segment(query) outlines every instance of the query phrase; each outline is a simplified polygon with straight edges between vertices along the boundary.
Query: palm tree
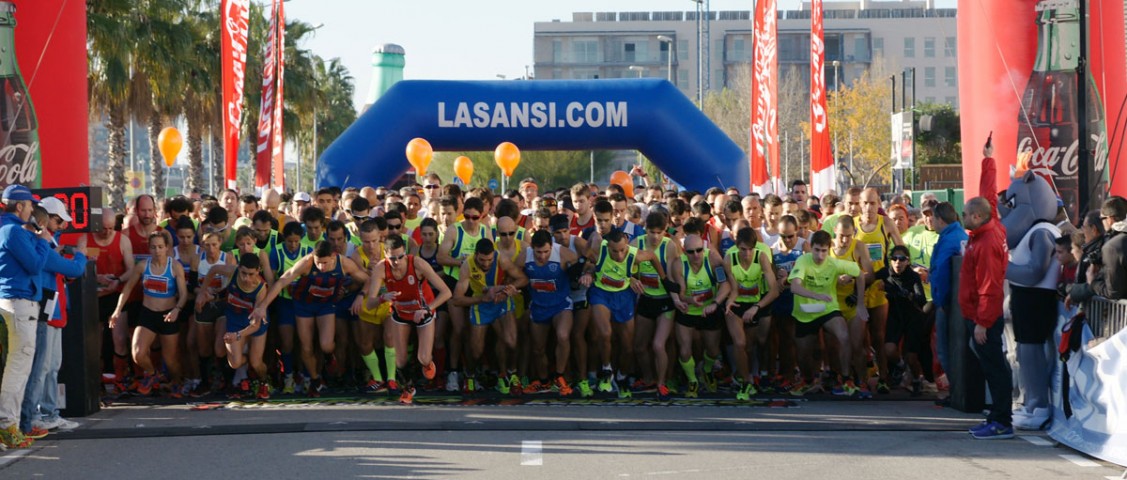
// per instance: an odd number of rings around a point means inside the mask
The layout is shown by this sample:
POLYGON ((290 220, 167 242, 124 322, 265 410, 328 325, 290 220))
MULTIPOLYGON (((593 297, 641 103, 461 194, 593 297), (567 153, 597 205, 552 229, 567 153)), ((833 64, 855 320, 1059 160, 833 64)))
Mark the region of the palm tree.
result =
POLYGON ((203 146, 204 132, 214 126, 213 120, 219 115, 219 105, 220 95, 216 95, 217 85, 221 90, 220 61, 220 43, 219 20, 212 9, 196 11, 188 25, 193 38, 192 64, 185 96, 184 113, 188 123, 189 171, 187 177, 187 191, 204 192, 203 165, 203 146))
POLYGON ((121 49, 119 42, 131 33, 123 21, 129 13, 133 3, 128 0, 87 1, 87 29, 89 37, 88 61, 89 67, 88 79, 91 115, 98 117, 105 113, 109 138, 108 169, 109 176, 107 184, 110 206, 122 212, 124 207, 126 139, 125 132, 128 115, 127 104, 129 100, 131 81, 130 57, 128 49, 121 49))

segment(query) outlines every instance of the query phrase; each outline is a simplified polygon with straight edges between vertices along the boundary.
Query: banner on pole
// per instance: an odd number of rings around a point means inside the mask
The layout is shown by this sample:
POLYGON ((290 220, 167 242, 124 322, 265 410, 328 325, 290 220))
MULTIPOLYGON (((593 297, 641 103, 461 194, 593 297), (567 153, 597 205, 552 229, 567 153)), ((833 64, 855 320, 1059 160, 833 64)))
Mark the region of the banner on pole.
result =
POLYGON ((776 0, 760 0, 756 5, 753 40, 752 108, 751 131, 751 187, 753 191, 764 194, 779 190, 780 176, 777 113, 778 108, 777 95, 778 72, 777 41, 776 33, 777 25, 776 0))
POLYGON ((258 124, 255 160, 255 188, 260 190, 270 184, 271 162, 273 154, 274 126, 275 105, 276 101, 277 45, 278 1, 274 0, 272 4, 270 24, 266 42, 264 46, 261 104, 258 124))
POLYGON ((273 167, 273 180, 271 184, 280 194, 284 191, 285 183, 283 114, 284 106, 284 97, 283 93, 284 79, 285 25, 284 2, 277 2, 275 41, 276 83, 272 132, 273 136, 271 143, 272 148, 271 159, 273 167))
POLYGON ((811 5, 811 148, 811 194, 820 196, 835 188, 835 164, 832 156, 826 99, 826 85, 824 68, 823 7, 823 0, 812 0, 811 5))
POLYGON ((891 113, 891 137, 892 142, 891 159, 892 170, 911 169, 914 167, 913 145, 914 140, 913 135, 913 113, 910 111, 891 113))
POLYGON ((224 156, 225 172, 224 176, 227 188, 237 188, 237 155, 239 144, 239 129, 242 115, 249 18, 250 0, 221 0, 221 41, 223 125, 224 156))

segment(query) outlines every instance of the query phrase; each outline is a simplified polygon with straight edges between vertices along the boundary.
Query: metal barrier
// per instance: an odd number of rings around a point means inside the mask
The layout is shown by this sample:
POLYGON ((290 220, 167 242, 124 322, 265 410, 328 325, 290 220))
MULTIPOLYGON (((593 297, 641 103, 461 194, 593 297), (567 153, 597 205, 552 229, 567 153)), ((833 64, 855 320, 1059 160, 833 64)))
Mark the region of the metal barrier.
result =
POLYGON ((1127 327, 1127 300, 1112 300, 1101 297, 1094 297, 1083 305, 1089 327, 1096 338, 1104 339, 1108 338, 1127 327))

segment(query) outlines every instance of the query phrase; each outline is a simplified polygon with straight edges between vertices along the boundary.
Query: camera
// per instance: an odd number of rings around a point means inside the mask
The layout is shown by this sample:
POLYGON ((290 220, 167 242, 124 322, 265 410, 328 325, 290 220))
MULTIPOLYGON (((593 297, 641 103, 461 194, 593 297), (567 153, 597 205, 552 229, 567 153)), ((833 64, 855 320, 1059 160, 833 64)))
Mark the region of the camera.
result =
POLYGON ((76 252, 75 251, 74 247, 70 245, 66 245, 62 247, 62 253, 66 255, 72 255, 76 252))

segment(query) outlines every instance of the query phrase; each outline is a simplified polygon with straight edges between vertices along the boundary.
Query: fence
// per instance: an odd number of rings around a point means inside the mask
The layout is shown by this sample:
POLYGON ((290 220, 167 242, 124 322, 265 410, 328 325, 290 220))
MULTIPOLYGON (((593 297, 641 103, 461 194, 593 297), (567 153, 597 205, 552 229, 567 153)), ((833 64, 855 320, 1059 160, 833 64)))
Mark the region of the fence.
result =
POLYGON ((1111 300, 1101 297, 1094 297, 1083 305, 1086 315, 1086 320, 1094 336, 1098 338, 1106 339, 1127 327, 1127 300, 1111 300))

